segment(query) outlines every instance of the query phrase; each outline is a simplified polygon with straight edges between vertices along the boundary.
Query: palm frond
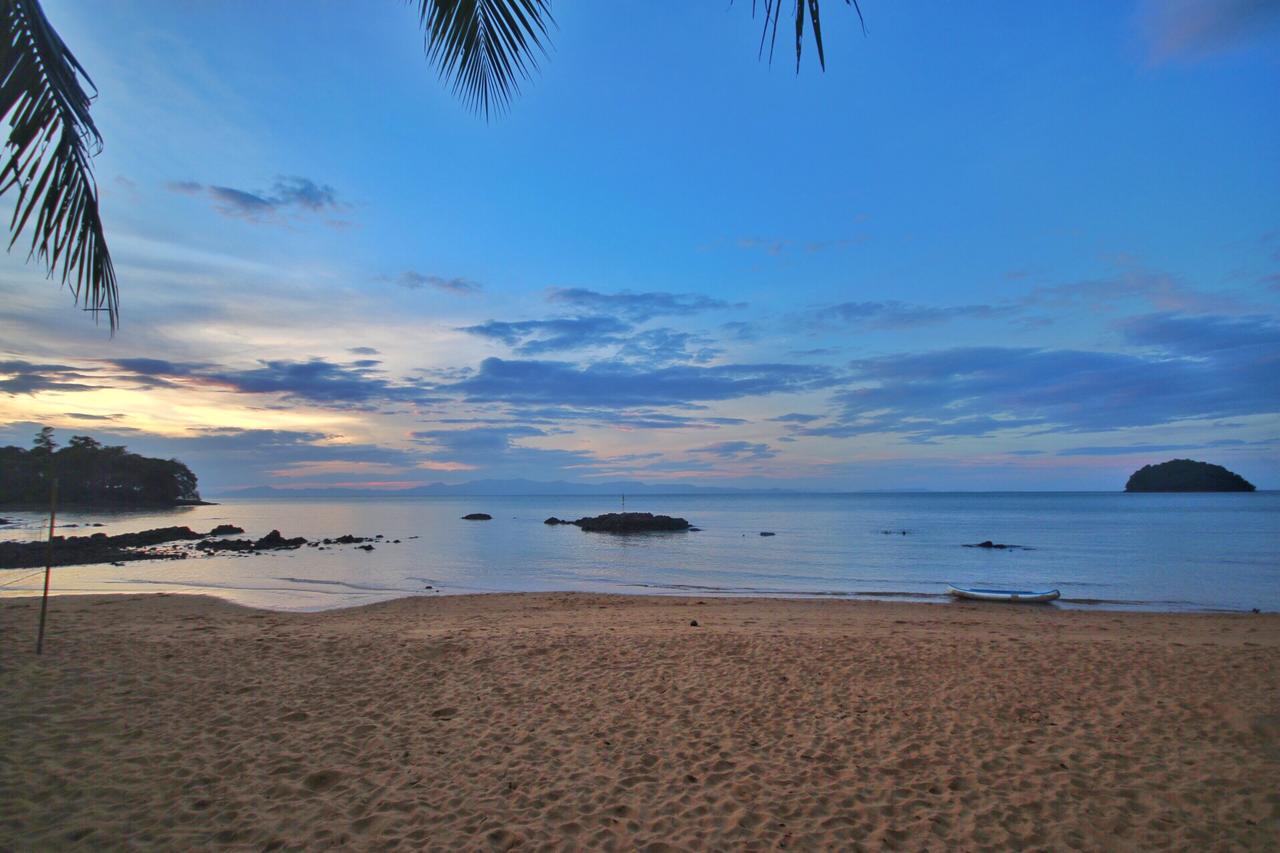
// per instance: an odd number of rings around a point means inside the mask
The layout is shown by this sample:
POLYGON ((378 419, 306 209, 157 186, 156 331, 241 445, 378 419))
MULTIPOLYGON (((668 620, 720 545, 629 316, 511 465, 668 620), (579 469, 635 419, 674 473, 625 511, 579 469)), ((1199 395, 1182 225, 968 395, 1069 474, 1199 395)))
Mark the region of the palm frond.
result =
POLYGON ((520 79, 527 80, 537 65, 536 53, 545 53, 549 24, 554 24, 548 0, 418 0, 420 21, 425 33, 427 56, 438 68, 442 78, 452 83, 453 91, 473 109, 489 118, 493 113, 504 111, 519 88, 520 79))
POLYGON ((96 92, 86 72, 50 25, 37 0, 0 0, 0 116, 8 119, 7 159, 0 171, 0 196, 12 189, 19 191, 10 224, 10 250, 35 215, 28 258, 43 261, 51 278, 56 273, 88 311, 107 312, 113 333, 118 323, 118 298, 116 277, 100 219, 96 184, 92 175, 90 149, 101 150, 101 138, 88 112, 96 92), (90 96, 81 84, 81 79, 95 92, 90 96))
MULTIPOLYGON (((798 74, 802 54, 806 16, 811 24, 820 66, 825 72, 825 58, 820 18, 820 0, 791 0, 794 4, 796 69, 798 74)), ((784 0, 762 0, 759 4, 763 10, 762 18, 764 23, 758 55, 763 56, 766 42, 769 48, 769 61, 772 62, 777 35, 777 31, 784 0)), ((844 0, 845 4, 853 7, 857 14, 861 28, 865 35, 866 27, 858 0, 844 0)), ((752 0, 752 15, 755 16, 759 0, 752 0)))

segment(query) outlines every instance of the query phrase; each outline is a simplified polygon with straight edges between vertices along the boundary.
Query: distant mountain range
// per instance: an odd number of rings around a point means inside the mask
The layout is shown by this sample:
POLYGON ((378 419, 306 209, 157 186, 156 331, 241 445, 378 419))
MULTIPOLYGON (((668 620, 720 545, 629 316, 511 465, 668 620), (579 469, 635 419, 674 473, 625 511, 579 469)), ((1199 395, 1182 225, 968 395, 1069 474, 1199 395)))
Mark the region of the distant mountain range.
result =
POLYGON ((489 479, 456 484, 437 483, 396 490, 340 488, 327 487, 291 489, 263 486, 221 491, 219 497, 284 498, 331 497, 336 498, 426 496, 582 495, 589 496, 609 495, 736 494, 775 494, 796 492, 788 489, 748 489, 689 485, 681 483, 652 485, 636 481, 618 481, 590 484, 561 481, 545 482, 522 479, 503 480, 489 479))

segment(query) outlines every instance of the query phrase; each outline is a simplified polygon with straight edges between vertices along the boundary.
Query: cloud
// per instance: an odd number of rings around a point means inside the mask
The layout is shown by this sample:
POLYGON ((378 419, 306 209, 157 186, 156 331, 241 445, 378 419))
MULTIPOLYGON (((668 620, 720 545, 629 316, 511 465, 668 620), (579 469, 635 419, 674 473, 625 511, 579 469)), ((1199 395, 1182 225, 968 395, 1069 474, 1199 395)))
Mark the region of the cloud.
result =
POLYGON ((444 277, 432 274, 425 274, 410 270, 406 270, 394 279, 395 283, 407 289, 416 290, 428 287, 450 293, 462 295, 469 295, 481 292, 483 287, 480 283, 460 277, 444 277))
POLYGON ((619 359, 651 366, 658 366, 683 362, 706 363, 721 355, 722 350, 712 344, 711 340, 699 334, 678 331, 668 328, 657 328, 633 334, 625 338, 617 353, 619 359))
POLYGON ((189 195, 199 195, 204 189, 204 185, 198 182, 190 181, 172 181, 165 184, 166 189, 172 192, 189 195))
POLYGON ((535 424, 553 428, 563 428, 570 422, 603 427, 625 429, 694 429, 705 430, 748 423, 745 419, 728 417, 702 417, 656 411, 649 409, 610 409, 555 406, 550 407, 526 406, 507 407, 509 415, 505 417, 439 418, 435 421, 444 424, 494 425, 535 424))
POLYGON ((177 363, 156 359, 114 359, 107 362, 138 377, 149 379, 177 379, 222 386, 235 391, 252 394, 280 394, 288 398, 338 407, 345 407, 385 401, 426 402, 436 399, 428 396, 424 387, 413 380, 393 381, 382 376, 376 360, 363 359, 343 364, 316 357, 306 361, 278 360, 260 360, 257 367, 239 370, 204 364, 177 363))
POLYGON ((380 351, 374 348, 365 346, 351 347, 347 351, 352 354, 361 355, 379 355, 380 351))
POLYGON ((34 363, 23 360, 0 361, 0 392, 13 396, 47 391, 64 392, 93 390, 102 387, 90 373, 74 366, 52 363, 34 363), (92 381, 96 384, 85 384, 92 381))
POLYGON ((1121 325, 1128 340, 1134 344, 1156 347, 1176 354, 1192 356, 1208 356, 1228 351, 1248 353, 1256 349, 1265 350, 1273 353, 1280 351, 1280 326, 1261 315, 1238 317, 1206 316, 1192 317, 1161 313, 1132 319, 1121 325))
POLYGON ((548 435, 545 431, 534 427, 513 425, 501 427, 474 427, 466 429, 442 429, 412 432, 410 437, 416 442, 430 445, 450 453, 479 453, 484 454, 504 451, 511 447, 512 439, 548 435))
POLYGON ((110 360, 107 362, 121 369, 137 374, 148 376, 188 376, 207 365, 196 363, 179 363, 166 360, 150 358, 127 358, 110 360))
POLYGON ((700 334, 663 327, 636 332, 630 323, 611 316, 593 315, 587 316, 510 322, 491 320, 476 325, 459 327, 459 331, 500 342, 512 348, 517 354, 533 356, 603 347, 616 347, 613 359, 653 367, 685 362, 706 363, 720 355, 722 350, 715 346, 712 340, 700 334))
POLYGON ((836 424, 802 429, 801 434, 845 437, 886 431, 924 442, 944 437, 981 436, 1007 429, 1034 428, 1041 431, 1084 432, 1163 424, 1189 419, 1280 413, 1280 387, 1273 378, 1280 373, 1280 326, 1263 318, 1186 317, 1154 315, 1133 320, 1125 327, 1130 340, 1158 351, 1143 354, 997 347, 959 348, 919 354, 902 354, 856 361, 852 366, 858 387, 839 392, 834 399, 842 408, 836 424))
POLYGON ((1064 457, 1083 456, 1111 456, 1192 451, 1205 449, 1244 446, 1247 442, 1237 439, 1225 439, 1196 444, 1139 444, 1116 446, 1088 446, 1069 448, 1058 451, 1055 455, 1064 457))
POLYGON ((776 457, 777 452, 764 443, 755 443, 744 441, 723 441, 708 446, 690 449, 688 452, 692 454, 706 454, 727 460, 764 460, 776 457))
POLYGON ((627 343, 622 336, 632 330, 629 324, 608 316, 588 316, 583 317, 511 322, 491 320, 481 324, 458 328, 463 332, 501 342, 522 354, 531 355, 627 343))
POLYGON ((206 195, 212 200, 214 210, 223 215, 256 223, 281 222, 287 214, 297 215, 303 213, 322 214, 346 211, 349 206, 339 200, 335 188, 299 176, 278 176, 270 190, 251 191, 218 185, 205 185, 192 181, 174 181, 164 185, 172 192, 191 196, 206 195))
POLYGON ((754 323, 743 321, 732 321, 721 324, 719 328, 734 340, 749 342, 759 340, 761 333, 759 325, 754 323))
POLYGON ((497 427, 473 427, 465 429, 437 429, 413 432, 410 436, 414 442, 425 446, 432 451, 430 462, 435 464, 464 465, 467 469, 483 467, 490 475, 545 475, 549 469, 564 470, 594 466, 598 461, 594 454, 578 451, 529 447, 517 443, 519 439, 546 436, 548 432, 535 427, 516 425, 497 427))
POLYGON ((547 294, 547 301, 570 306, 580 311, 619 316, 640 323, 659 316, 670 315, 685 315, 706 311, 745 307, 745 303, 732 304, 724 300, 697 294, 662 292, 633 293, 629 291, 607 294, 583 288, 550 288, 547 294))
POLYGON ((737 247, 746 250, 759 250, 776 257, 795 249, 800 249, 808 253, 817 253, 832 250, 844 249, 863 244, 870 239, 868 235, 862 234, 853 237, 802 241, 804 240, 776 239, 753 237, 740 238, 736 242, 737 247))
POLYGON ((734 364, 711 366, 674 366, 656 369, 645 369, 607 361, 580 367, 559 361, 514 361, 492 358, 484 360, 475 376, 451 385, 439 386, 438 390, 464 395, 468 400, 481 402, 543 403, 613 408, 680 405, 781 393, 793 393, 828 387, 835 381, 832 372, 824 368, 785 364, 734 364))
POLYGON ((1275 0, 1144 0, 1138 17, 1148 43, 1150 58, 1157 63, 1175 59, 1199 59, 1230 52, 1273 38, 1280 32, 1280 3, 1275 0))
POLYGON ((823 416, 814 414, 796 413, 789 413, 777 417, 771 418, 772 421, 786 423, 810 423, 814 421, 821 420, 823 416))
POLYGON ((1016 313, 1017 309, 1009 306, 969 305, 939 307, 918 305, 892 301, 882 302, 848 302, 813 310, 806 315, 806 324, 816 328, 827 328, 837 325, 846 325, 872 329, 901 329, 938 324, 961 318, 990 319, 1016 313))
POLYGON ((1023 307, 1057 309, 1082 308, 1091 312, 1111 311, 1126 303, 1143 303, 1156 311, 1173 312, 1210 313, 1237 310, 1239 302, 1231 296, 1200 291, 1165 273, 1146 271, 1128 271, 1111 277, 1036 287, 1019 302, 1023 307))

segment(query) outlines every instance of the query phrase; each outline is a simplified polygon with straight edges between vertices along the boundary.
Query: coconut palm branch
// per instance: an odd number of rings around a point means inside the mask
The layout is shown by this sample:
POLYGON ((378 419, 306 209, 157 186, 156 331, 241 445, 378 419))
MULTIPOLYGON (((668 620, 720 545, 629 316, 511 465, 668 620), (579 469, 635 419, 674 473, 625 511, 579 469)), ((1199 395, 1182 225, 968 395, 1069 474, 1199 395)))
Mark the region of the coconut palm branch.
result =
MULTIPOLYGON (((417 0, 420 22, 425 32, 427 56, 437 67, 442 78, 468 106, 487 117, 505 110, 519 90, 520 80, 527 80, 537 65, 538 53, 545 54, 549 38, 549 26, 554 24, 549 0, 417 0)), ((806 19, 811 27, 820 65, 825 71, 825 58, 820 13, 821 0, 793 0, 797 72, 802 54, 806 19)), ((771 62, 785 0, 752 0, 752 15, 762 8, 763 27, 759 51, 762 56, 767 41, 771 62)), ((844 0, 845 4, 854 8, 865 33, 865 24, 858 0, 844 0)))
MULTIPOLYGON (((825 71, 825 60, 820 19, 820 0, 792 0, 795 31, 796 70, 798 74, 802 52, 806 17, 811 23, 816 50, 821 68, 825 71)), ((764 24, 759 51, 763 55, 765 43, 769 43, 769 59, 772 61, 783 4, 783 0, 761 0, 764 24)), ((853 7, 858 16, 860 24, 865 34, 865 21, 857 0, 844 0, 845 4, 853 7)), ((757 0, 752 1, 752 14, 755 15, 757 8, 757 0)))
POLYGON ((520 80, 527 80, 537 65, 537 53, 545 54, 549 26, 554 24, 548 0, 419 0, 419 18, 425 33, 427 57, 437 67, 441 76, 467 105, 487 118, 493 113, 504 111, 519 88, 520 80))
POLYGON ((0 172, 0 196, 15 188, 18 192, 10 224, 9 250, 31 224, 31 243, 28 259, 36 258, 45 264, 50 278, 58 273, 64 285, 69 285, 77 303, 94 312, 106 311, 113 332, 118 323, 118 296, 115 272, 104 235, 90 159, 101 148, 102 140, 88 112, 96 91, 87 73, 50 25, 37 0, 0 0, 0 117, 6 118, 10 127, 4 164, 0 172), (94 92, 88 95, 81 80, 94 92))

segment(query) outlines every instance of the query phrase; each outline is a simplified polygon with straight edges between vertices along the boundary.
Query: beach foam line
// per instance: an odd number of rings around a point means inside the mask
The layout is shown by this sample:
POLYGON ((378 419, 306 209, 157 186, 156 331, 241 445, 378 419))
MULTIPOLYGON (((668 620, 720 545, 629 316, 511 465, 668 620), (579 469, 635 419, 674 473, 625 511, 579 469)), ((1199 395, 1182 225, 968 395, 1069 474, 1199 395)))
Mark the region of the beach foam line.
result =
POLYGON ((361 591, 396 592, 409 592, 415 590, 409 590, 403 587, 386 587, 362 585, 336 580, 289 577, 278 577, 274 579, 286 582, 304 584, 314 584, 340 586, 361 591))

